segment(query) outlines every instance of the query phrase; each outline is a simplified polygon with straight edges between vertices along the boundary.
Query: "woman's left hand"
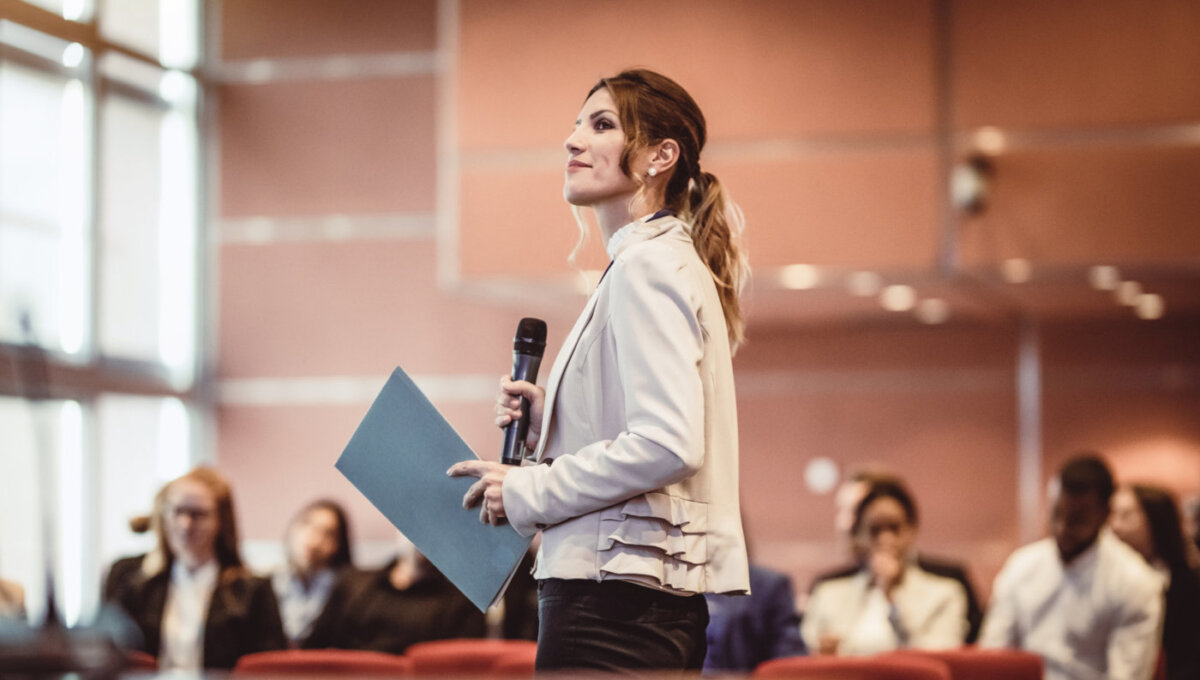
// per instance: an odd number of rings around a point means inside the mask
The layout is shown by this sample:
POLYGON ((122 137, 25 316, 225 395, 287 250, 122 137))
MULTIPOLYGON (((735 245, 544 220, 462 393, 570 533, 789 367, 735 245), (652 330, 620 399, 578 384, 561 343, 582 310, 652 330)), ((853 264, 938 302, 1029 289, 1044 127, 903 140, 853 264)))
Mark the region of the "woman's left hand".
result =
POLYGON ((458 462, 447 470, 447 474, 452 477, 469 476, 478 478, 463 497, 463 507, 469 509, 482 500, 480 515, 481 522, 496 526, 502 524, 506 517, 502 491, 504 479, 511 467, 500 463, 480 460, 458 462))

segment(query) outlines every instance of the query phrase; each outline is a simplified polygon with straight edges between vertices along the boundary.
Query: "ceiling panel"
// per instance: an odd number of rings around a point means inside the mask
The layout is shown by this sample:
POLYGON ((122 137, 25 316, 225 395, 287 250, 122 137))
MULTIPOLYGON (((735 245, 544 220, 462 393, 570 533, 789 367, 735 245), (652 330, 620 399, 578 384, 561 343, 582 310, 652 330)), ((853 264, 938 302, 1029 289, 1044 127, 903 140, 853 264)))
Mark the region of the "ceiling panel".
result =
POLYGON ((955 115, 958 126, 1047 127, 1164 123, 1200 119, 1200 4, 1192 0, 1054 0, 957 0, 952 3, 955 115))

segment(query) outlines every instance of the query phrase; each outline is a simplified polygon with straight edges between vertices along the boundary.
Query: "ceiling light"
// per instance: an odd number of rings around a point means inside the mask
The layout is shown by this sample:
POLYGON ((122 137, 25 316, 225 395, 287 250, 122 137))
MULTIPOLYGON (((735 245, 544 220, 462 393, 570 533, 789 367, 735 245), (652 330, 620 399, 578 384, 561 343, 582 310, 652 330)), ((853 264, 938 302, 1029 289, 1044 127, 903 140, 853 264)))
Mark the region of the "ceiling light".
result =
POLYGON ((1120 282, 1120 275, 1118 270, 1115 266, 1101 265, 1089 267, 1088 276, 1089 281, 1093 288, 1100 290, 1110 291, 1116 289, 1120 282))
POLYGON ((1032 264, 1028 259, 1022 258, 1010 258, 1003 261, 1001 265, 1001 271, 1004 278, 1007 282, 1015 284, 1020 283, 1026 283, 1032 279, 1032 264))
POLYGON ((945 300, 938 298, 928 298, 920 301, 917 305, 915 312, 918 319, 924 323, 933 325, 945 323, 950 318, 950 306, 945 300))
POLYGON ((780 271, 780 282, 783 287, 794 290, 814 289, 819 281, 820 274, 817 268, 811 265, 803 264, 795 264, 782 267, 780 271))
POLYGON ((1137 298, 1134 304, 1134 312, 1138 318, 1146 320, 1152 320, 1161 318, 1164 314, 1165 308, 1164 300, 1160 295, 1154 294, 1141 294, 1137 298))
POLYGON ((893 285, 885 287, 880 295, 880 302, 883 307, 889 311, 902 312, 912 310, 916 303, 916 295, 915 291, 911 286, 905 285, 893 285))
POLYGON ((1002 153, 1006 150, 1008 145, 1006 135, 999 128, 992 126, 985 126, 976 130, 973 135, 973 146, 980 152, 987 155, 998 155, 1002 153))

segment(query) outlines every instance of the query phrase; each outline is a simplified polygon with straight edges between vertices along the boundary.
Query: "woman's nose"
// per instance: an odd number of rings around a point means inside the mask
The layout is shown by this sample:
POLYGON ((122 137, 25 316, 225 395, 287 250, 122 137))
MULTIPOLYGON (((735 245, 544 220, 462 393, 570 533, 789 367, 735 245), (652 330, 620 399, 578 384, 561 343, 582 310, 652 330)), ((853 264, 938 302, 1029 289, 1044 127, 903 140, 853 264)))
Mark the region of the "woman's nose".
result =
POLYGON ((564 141, 564 147, 571 155, 575 155, 582 151, 582 147, 578 138, 579 129, 575 129, 564 141))

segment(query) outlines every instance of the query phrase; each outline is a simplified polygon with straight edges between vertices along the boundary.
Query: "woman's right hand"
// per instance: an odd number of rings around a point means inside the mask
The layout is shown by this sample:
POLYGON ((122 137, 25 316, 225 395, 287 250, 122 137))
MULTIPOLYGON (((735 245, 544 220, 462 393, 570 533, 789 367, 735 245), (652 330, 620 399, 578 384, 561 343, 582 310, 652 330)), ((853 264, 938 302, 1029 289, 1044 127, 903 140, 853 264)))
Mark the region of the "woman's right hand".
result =
POLYGON ((545 389, 527 381, 514 381, 506 375, 501 378, 499 392, 495 409, 497 426, 503 428, 521 417, 520 402, 522 397, 529 400, 529 426, 525 444, 526 448, 532 451, 536 448, 541 435, 545 396, 545 389))

